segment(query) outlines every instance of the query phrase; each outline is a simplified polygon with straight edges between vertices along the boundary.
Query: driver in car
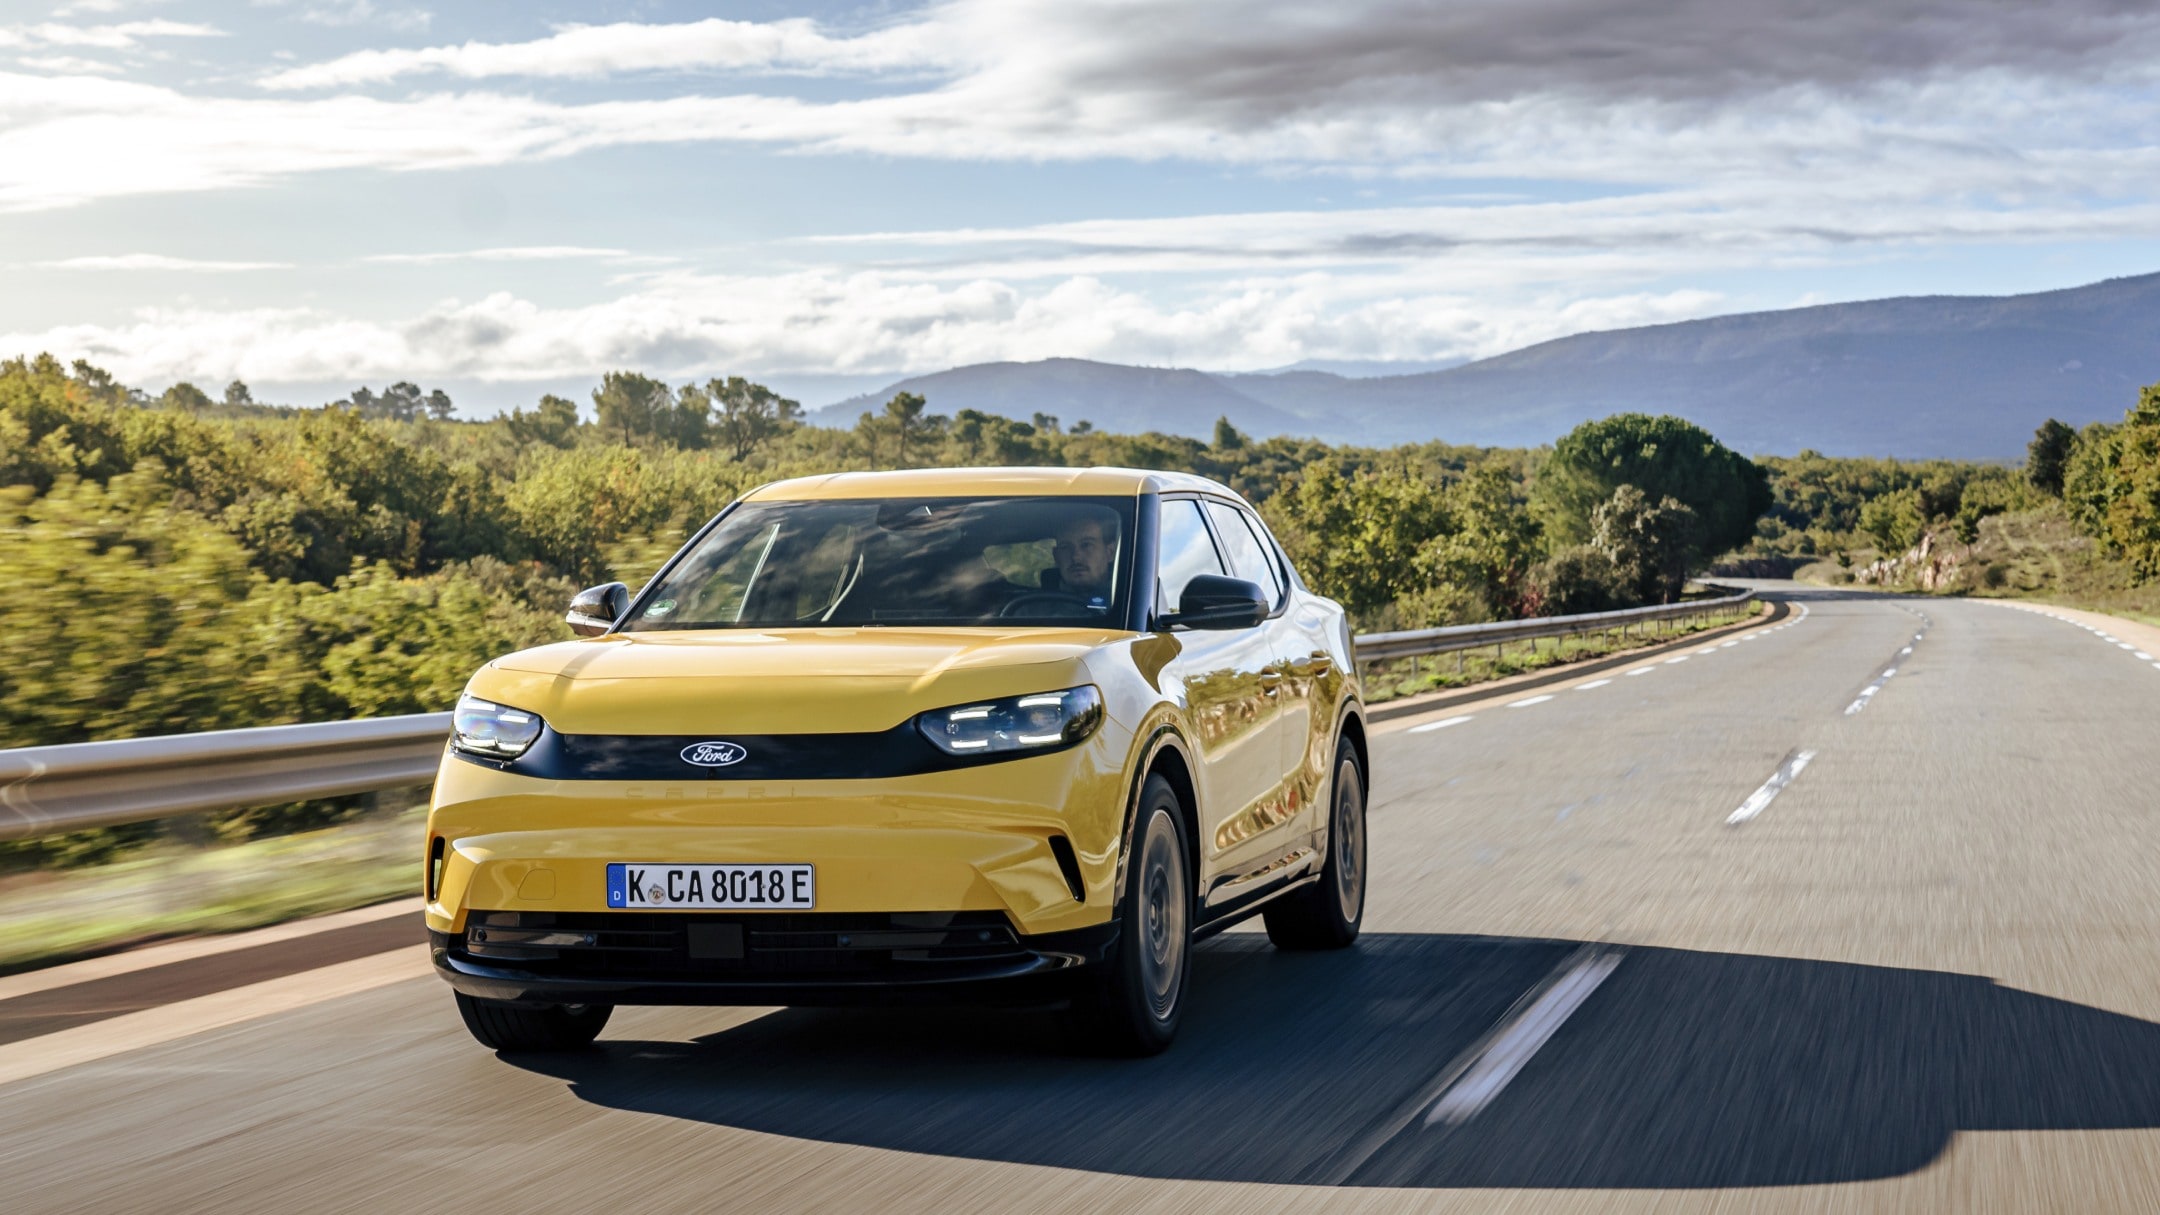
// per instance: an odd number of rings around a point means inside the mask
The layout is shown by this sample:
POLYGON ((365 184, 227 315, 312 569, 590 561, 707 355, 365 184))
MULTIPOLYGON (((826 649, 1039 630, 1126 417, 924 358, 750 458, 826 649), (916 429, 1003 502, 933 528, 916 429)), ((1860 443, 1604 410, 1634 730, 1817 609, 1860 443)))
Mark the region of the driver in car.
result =
POLYGON ((1117 550, 1117 526, 1114 519, 1091 513, 1082 513, 1071 518, 1061 525, 1055 537, 1052 552, 1056 574, 1055 582, 1045 578, 1046 588, 1052 586, 1080 599, 1093 609, 1107 606, 1112 590, 1112 576, 1117 550))

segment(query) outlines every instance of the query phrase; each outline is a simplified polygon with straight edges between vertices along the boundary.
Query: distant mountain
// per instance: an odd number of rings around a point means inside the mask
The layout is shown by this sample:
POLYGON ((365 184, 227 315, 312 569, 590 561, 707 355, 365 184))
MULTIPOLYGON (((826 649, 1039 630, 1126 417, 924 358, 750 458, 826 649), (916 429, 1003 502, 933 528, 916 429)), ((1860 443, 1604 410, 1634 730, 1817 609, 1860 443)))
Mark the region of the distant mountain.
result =
POLYGON ((1024 420, 1038 412, 1058 417, 1066 427, 1084 419, 1100 430, 1120 432, 1158 431, 1202 437, 1210 436, 1216 418, 1229 415, 1243 431, 1263 435, 1305 433, 1313 430, 1307 419, 1239 391, 1219 377, 1191 369, 1157 369, 1061 358, 1029 363, 978 364, 902 380, 878 391, 845 400, 814 413, 814 420, 827 425, 850 425, 863 410, 876 410, 900 390, 924 395, 931 411, 948 416, 968 408, 1024 420))
POLYGON ((1477 362, 1419 374, 1353 378, 1316 370, 1237 375, 1064 360, 971 366, 911 379, 831 408, 821 420, 844 423, 902 388, 925 394, 934 413, 970 408, 1022 418, 1039 411, 1117 431, 1151 429, 1204 437, 1220 414, 1251 435, 1307 434, 1335 441, 1390 443, 1438 438, 1457 443, 1522 446, 1549 442, 1584 420, 1626 410, 1673 413, 1697 421, 1739 451, 1790 454, 1807 447, 1833 454, 2015 458, 2039 423, 2052 415, 2074 425, 2121 416, 2141 385, 2160 381, 2160 273, 2049 292, 2009 297, 1912 297, 1774 311, 1571 336, 1477 362))

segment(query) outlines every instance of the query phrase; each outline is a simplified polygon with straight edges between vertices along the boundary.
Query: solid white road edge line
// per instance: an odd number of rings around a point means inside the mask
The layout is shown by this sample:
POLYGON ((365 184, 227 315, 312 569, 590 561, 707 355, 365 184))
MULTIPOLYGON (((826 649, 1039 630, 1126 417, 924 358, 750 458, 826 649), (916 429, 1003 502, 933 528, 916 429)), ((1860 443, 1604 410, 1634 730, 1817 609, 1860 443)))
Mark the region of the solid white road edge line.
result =
POLYGON ((1424 1124, 1461 1125, 1488 1106, 1618 966, 1622 956, 1617 950, 1579 954, 1567 969, 1493 1038, 1465 1071, 1433 1104, 1424 1124))
POLYGON ((225 935, 184 939, 0 978, 0 1001, 21 996, 178 962, 193 960, 399 916, 408 915, 415 920, 414 937, 419 938, 418 920, 424 905, 417 896, 361 908, 225 935))
POLYGON ((1471 715, 1453 717, 1440 721, 1427 723, 1412 727, 1405 732, 1415 734, 1431 732, 1461 724, 1474 719, 1471 715))
POLYGON ((1815 757, 1815 751, 1801 751, 1788 758, 1783 765, 1738 808, 1726 819, 1727 825, 1737 825, 1747 822, 1761 813, 1815 757))
POLYGON ((427 945, 411 945, 374 955, 122 1015, 0 1046, 0 1085, 167 1043, 181 1038, 344 997, 402 981, 427 977, 432 969, 427 945))

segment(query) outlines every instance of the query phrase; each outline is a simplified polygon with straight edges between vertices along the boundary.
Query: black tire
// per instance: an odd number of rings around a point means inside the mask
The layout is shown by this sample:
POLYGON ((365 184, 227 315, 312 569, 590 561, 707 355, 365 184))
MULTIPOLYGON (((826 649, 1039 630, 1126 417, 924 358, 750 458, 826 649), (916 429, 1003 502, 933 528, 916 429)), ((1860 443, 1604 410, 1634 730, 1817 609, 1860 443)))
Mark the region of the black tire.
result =
POLYGON ((590 1045, 610 1018, 614 1006, 597 1004, 526 1007, 454 993, 458 1010, 472 1036, 484 1046, 500 1052, 539 1052, 575 1050, 590 1045))
POLYGON ((1288 950, 1343 949, 1356 941, 1362 920, 1367 870, 1364 786, 1356 752, 1346 741, 1339 743, 1326 843, 1327 855, 1319 882, 1270 904, 1262 913, 1268 936, 1277 948, 1288 950))
POLYGON ((1128 876, 1118 909, 1120 929, 1116 949, 1073 1010, 1083 1038, 1097 1050, 1120 1055, 1143 1056, 1158 1054, 1174 1039, 1182 1013, 1184 988, 1189 974, 1193 904, 1187 843, 1181 823, 1181 807, 1174 789, 1160 775, 1151 775, 1142 788, 1128 864, 1128 876))

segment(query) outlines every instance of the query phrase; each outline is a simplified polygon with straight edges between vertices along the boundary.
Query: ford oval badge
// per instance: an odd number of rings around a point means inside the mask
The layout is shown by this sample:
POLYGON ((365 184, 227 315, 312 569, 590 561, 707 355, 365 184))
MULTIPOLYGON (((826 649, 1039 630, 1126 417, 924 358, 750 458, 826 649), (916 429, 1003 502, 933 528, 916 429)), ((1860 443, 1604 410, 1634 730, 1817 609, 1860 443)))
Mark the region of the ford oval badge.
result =
POLYGON ((746 758, 748 752, 741 745, 726 741, 707 741, 693 744, 684 748, 680 753, 681 759, 689 764, 702 767, 722 767, 735 764, 746 758))

